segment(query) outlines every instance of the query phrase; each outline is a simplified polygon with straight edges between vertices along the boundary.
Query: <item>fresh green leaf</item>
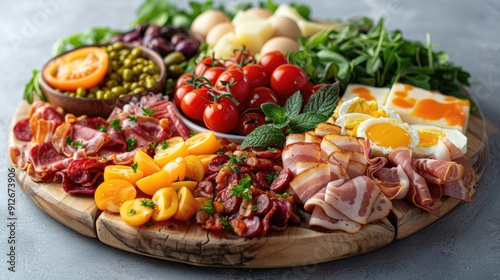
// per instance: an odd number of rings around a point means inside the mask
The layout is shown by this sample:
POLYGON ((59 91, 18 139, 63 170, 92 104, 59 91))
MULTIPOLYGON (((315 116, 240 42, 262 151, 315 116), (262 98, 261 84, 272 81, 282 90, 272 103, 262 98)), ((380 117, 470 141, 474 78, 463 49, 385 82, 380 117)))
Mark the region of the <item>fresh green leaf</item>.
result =
POLYGON ((293 118, 297 116, 300 112, 302 107, 303 99, 302 95, 300 91, 297 91, 290 97, 286 100, 284 108, 289 118, 293 118))
POLYGON ((138 122, 138 117, 134 115, 129 115, 127 118, 131 121, 138 122))
POLYGON ((46 100, 41 89, 39 85, 39 81, 40 73, 38 70, 33 70, 32 73, 32 77, 28 83, 26 85, 24 91, 23 99, 27 101, 31 105, 34 101, 34 97, 33 93, 35 93, 41 101, 46 101, 46 100))
POLYGON ((319 113, 313 112, 306 112, 299 115, 291 120, 287 130, 287 133, 291 134, 296 133, 304 133, 315 128, 317 124, 327 121, 331 115, 327 115, 319 113))
POLYGON ((223 229, 227 231, 233 231, 233 228, 231 224, 228 220, 228 217, 226 216, 222 217, 220 219, 221 224, 223 229))
POLYGON ((321 88, 317 93, 313 95, 308 102, 304 107, 304 112, 313 112, 329 116, 333 115, 333 111, 337 105, 338 101, 339 93, 339 85, 337 81, 335 83, 327 85, 321 88))
POLYGON ((208 214, 212 215, 214 214, 213 207, 213 200, 211 199, 207 201, 206 201, 200 209, 199 211, 208 213, 208 214))
POLYGON ((156 148, 157 144, 157 142, 156 141, 152 141, 149 146, 150 149, 154 150, 156 148))
POLYGON ((271 183, 278 177, 279 173, 280 172, 273 172, 275 173, 271 173, 266 176, 266 178, 265 178, 268 183, 271 183))
POLYGON ((133 150, 134 150, 135 146, 136 146, 137 140, 134 138, 129 138, 126 140, 127 146, 127 151, 129 152, 133 150))
POLYGON ((112 119, 110 123, 110 127, 111 127, 121 132, 122 130, 121 124, 119 119, 112 119))
POLYGON ((141 110, 144 116, 150 116, 154 114, 155 112, 155 110, 153 109, 148 108, 144 107, 141 107, 141 110))
POLYGON ((281 129, 271 124, 266 124, 258 127, 248 135, 245 138, 241 145, 241 150, 249 147, 258 147, 279 146, 283 146, 285 142, 286 138, 281 129))
POLYGON ((133 169, 134 173, 137 173, 138 163, 139 162, 134 162, 136 163, 131 164, 131 168, 133 169))
POLYGON ((154 208, 156 205, 157 204, 153 201, 149 199, 143 199, 140 201, 140 205, 146 207, 148 207, 154 209, 154 208))
POLYGON ((122 31, 117 30, 106 27, 94 27, 78 33, 62 38, 55 42, 52 48, 52 55, 56 56, 73 49, 89 45, 103 44, 108 42, 112 37, 118 34, 122 33, 122 31))
POLYGON ((161 143, 161 149, 164 150, 168 148, 170 143, 169 142, 168 140, 163 140, 161 143))
POLYGON ((96 130, 103 132, 107 132, 107 130, 106 126, 102 125, 96 124, 96 130))
POLYGON ((274 103, 269 102, 261 104, 261 108, 264 113, 266 116, 266 120, 272 121, 274 124, 279 125, 286 125, 288 121, 287 113, 284 108, 274 103))
POLYGON ((252 196, 251 185, 252 181, 251 177, 247 174, 238 181, 238 184, 232 186, 231 192, 234 196, 238 197, 242 197, 243 200, 248 202, 252 200, 252 196))

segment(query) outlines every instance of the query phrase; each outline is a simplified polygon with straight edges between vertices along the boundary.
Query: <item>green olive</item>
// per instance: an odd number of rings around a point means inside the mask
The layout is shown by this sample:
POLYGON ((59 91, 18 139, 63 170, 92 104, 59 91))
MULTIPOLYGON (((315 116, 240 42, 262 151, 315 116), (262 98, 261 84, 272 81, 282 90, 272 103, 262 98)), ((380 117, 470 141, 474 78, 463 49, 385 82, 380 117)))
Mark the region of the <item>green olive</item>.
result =
POLYGON ((131 81, 134 77, 134 75, 133 71, 127 68, 124 68, 122 74, 122 78, 123 80, 129 82, 127 81, 131 81))
POLYGON ((96 97, 95 93, 90 93, 85 97, 91 99, 95 99, 96 97))
POLYGON ((132 49, 131 54, 132 57, 137 58, 142 57, 143 53, 141 48, 136 47, 132 49))
POLYGON ((118 81, 114 80, 109 80, 106 82, 106 86, 109 88, 112 88, 118 86, 118 81))
POLYGON ((166 66, 179 64, 187 60, 183 53, 176 51, 174 51, 167 55, 164 59, 164 63, 166 66))
POLYGON ((78 87, 76 91, 76 97, 83 98, 81 97, 86 97, 87 93, 86 89, 81 87, 78 87))
POLYGON ((183 74, 183 71, 182 67, 176 64, 172 65, 169 65, 168 68, 168 72, 169 76, 176 78, 177 78, 183 74))
POLYGON ((114 96, 110 91, 106 91, 108 92, 105 92, 104 97, 104 99, 110 99, 114 98, 114 96))
POLYGON ((137 82, 134 82, 130 84, 130 90, 133 90, 139 86, 137 82))
POLYGON ((103 99, 104 97, 104 91, 100 90, 98 90, 95 94, 96 98, 99 99, 103 99))
POLYGON ((118 51, 123 49, 124 47, 123 43, 118 41, 119 42, 115 42, 111 45, 113 50, 117 50, 118 51))
POLYGON ((144 91, 145 89, 142 87, 138 87, 134 89, 133 92, 134 94, 138 94, 144 91))
POLYGON ((122 86, 116 86, 112 88, 111 91, 114 96, 118 96, 122 94, 125 94, 126 93, 126 89, 122 86))

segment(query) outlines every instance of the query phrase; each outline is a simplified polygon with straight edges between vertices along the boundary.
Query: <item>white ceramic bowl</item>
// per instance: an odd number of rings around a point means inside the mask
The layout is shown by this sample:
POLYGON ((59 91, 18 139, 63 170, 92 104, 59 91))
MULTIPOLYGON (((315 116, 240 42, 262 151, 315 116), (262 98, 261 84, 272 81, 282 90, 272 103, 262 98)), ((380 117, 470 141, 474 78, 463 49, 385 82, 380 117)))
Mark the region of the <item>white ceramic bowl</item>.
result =
MULTIPOLYGON (((180 113, 179 115, 181 120, 186 126, 189 130, 196 132, 210 131, 209 130, 209 129, 188 119, 180 113)), ((233 142, 240 144, 245 138, 245 136, 230 134, 215 132, 214 131, 215 136, 219 139, 221 138, 225 138, 233 142)))

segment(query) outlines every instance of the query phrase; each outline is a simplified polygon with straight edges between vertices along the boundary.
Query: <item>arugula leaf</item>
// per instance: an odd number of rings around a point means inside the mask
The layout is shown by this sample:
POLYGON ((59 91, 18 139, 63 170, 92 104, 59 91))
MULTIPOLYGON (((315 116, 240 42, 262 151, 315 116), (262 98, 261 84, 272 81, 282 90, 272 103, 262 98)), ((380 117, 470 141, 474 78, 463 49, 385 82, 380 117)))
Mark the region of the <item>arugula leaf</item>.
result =
POLYGON ((106 27, 94 27, 78 33, 62 38, 55 42, 52 48, 52 55, 56 56, 73 49, 84 46, 91 45, 101 44, 106 43, 115 35, 122 33, 122 31, 117 30, 106 27))
POLYGON ((300 112, 302 107, 303 99, 302 95, 300 91, 297 91, 290 97, 286 100, 285 104, 284 109, 288 115, 289 118, 293 118, 297 116, 300 112))
POLYGON ((336 106, 337 106, 340 88, 339 87, 339 83, 335 81, 335 83, 327 85, 321 88, 317 93, 313 95, 308 102, 304 107, 303 112, 313 112, 329 116, 331 116, 336 106))
POLYGON ((34 93, 38 96, 41 101, 46 101, 46 100, 40 87, 39 84, 38 79, 39 81, 40 72, 37 70, 33 70, 32 73, 33 75, 29 82, 26 84, 23 97, 29 104, 33 104, 34 98, 33 93, 34 93))
POLYGON ((256 129, 245 138, 241 145, 241 150, 249 147, 270 146, 283 146, 285 142, 286 138, 281 129, 271 124, 266 124, 256 128, 256 129))

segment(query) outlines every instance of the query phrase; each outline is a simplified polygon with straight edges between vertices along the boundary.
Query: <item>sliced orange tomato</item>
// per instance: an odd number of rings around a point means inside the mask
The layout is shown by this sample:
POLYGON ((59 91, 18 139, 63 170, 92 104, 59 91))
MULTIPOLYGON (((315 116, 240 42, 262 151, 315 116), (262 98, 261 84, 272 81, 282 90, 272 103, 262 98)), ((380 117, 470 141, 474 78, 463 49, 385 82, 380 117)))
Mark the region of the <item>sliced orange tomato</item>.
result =
POLYGON ((173 181, 183 181, 185 177, 186 169, 186 164, 183 159, 182 157, 178 157, 168 163, 162 168, 171 175, 173 181))
POLYGON ((136 185, 136 181, 142 178, 143 177, 143 173, 142 171, 137 169, 135 171, 132 167, 124 165, 109 165, 105 167, 104 172, 104 180, 107 181, 113 179, 122 179, 128 181, 134 185, 136 185))
POLYGON ((196 213, 197 209, 197 203, 193 195, 190 190, 186 187, 181 187, 177 192, 179 202, 177 211, 173 217, 175 220, 182 221, 186 221, 193 217, 196 213))
POLYGON ((85 47, 73 50, 53 59, 43 68, 42 75, 43 79, 52 87, 64 91, 75 91, 80 87, 88 89, 98 85, 102 81, 106 74, 108 69, 108 56, 105 50, 99 47, 85 47))
POLYGON ((153 214, 153 210, 155 207, 154 201, 144 198, 135 198, 137 199, 128 200, 122 203, 121 207, 119 212, 122 219, 128 224, 132 226, 139 226, 144 224, 150 220, 153 214))
POLYGON ((190 180, 198 182, 202 181, 205 175, 205 170, 204 166, 198 156, 194 155, 189 155, 185 157, 184 156, 184 160, 186 167, 185 177, 189 178, 190 180))
POLYGON ((135 187, 129 181, 121 179, 112 179, 105 181, 98 186, 94 194, 94 199, 97 206, 100 210, 116 213, 120 212, 120 206, 124 201, 136 198, 137 192, 135 187))
POLYGON ((190 154, 194 155, 211 154, 216 153, 219 148, 219 144, 215 135, 212 131, 206 131, 198 133, 191 137, 186 140, 185 143, 187 147, 190 154))
MULTIPOLYGON (((183 157, 189 155, 188 149, 184 141, 181 137, 174 137, 165 141, 167 141, 168 145, 165 149, 159 149, 155 148, 156 153, 154 157, 155 162, 161 167, 164 167, 168 163, 179 157, 183 157)), ((158 145, 161 146, 161 144, 158 145)))
POLYGON ((169 219, 173 217, 176 212, 178 208, 178 197, 176 192, 174 188, 168 187, 158 189, 152 197, 152 201, 156 204, 154 210, 153 208, 153 212, 152 219, 155 221, 164 221, 169 219))
POLYGON ((190 191, 194 191, 198 183, 199 182, 193 181, 178 181, 170 184, 169 187, 171 187, 176 191, 183 187, 187 187, 190 191))
POLYGON ((144 177, 136 182, 138 188, 143 192, 148 195, 154 195, 155 192, 160 189, 164 187, 166 187, 170 185, 172 181, 172 176, 168 172, 164 170, 161 170, 148 176, 144 177))
POLYGON ((134 156, 134 162, 137 163, 137 170, 141 170, 142 171, 144 176, 148 176, 161 170, 161 169, 151 157, 145 152, 141 150, 139 150, 134 156))

